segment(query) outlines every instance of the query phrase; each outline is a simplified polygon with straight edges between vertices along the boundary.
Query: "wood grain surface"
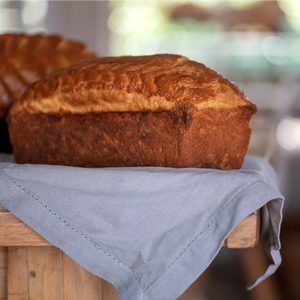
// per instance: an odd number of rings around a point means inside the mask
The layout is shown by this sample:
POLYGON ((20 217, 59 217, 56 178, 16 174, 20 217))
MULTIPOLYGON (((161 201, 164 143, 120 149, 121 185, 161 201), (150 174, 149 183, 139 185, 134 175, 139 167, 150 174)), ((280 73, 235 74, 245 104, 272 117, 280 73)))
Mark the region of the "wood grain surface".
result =
MULTIPOLYGON (((33 299, 54 300, 63 300, 64 298, 62 279, 62 251, 54 247, 28 247, 28 278, 29 296, 29 300, 33 299)), ((8 270, 9 272, 9 265, 8 270)))
POLYGON ((260 234, 260 210, 258 210, 247 217, 240 222, 232 231, 224 242, 223 246, 230 249, 238 249, 253 248, 258 243, 260 234))
POLYGON ((0 300, 7 300, 7 248, 5 247, 0 247, 0 300))
MULTIPOLYGON (((33 230, 0 205, 0 246, 12 247, 13 246, 52 246, 48 242, 33 230)), ((223 244, 224 247, 231 248, 250 248, 254 247, 257 243, 259 239, 260 227, 260 212, 256 210, 256 212, 247 217, 238 224, 233 230, 223 244)))
POLYGON ((7 292, 8 300, 29 300, 28 287, 28 278, 29 274, 28 263, 28 251, 27 247, 8 247, 7 262, 7 292))
POLYGON ((73 261, 70 257, 63 253, 63 278, 64 296, 64 300, 84 299, 93 300, 102 300, 103 296, 102 279, 94 275, 83 268, 73 261))
MULTIPOLYGON (((119 300, 118 295, 113 285, 87 271, 81 267, 60 250, 52 246, 38 234, 0 205, 0 300, 53 300, 80 300, 84 299, 89 300, 119 300)), ((225 241, 223 246, 229 248, 250 248, 255 246, 259 240, 260 226, 260 212, 258 211, 243 219, 233 230, 225 241)), ((189 296, 189 290, 184 294, 189 296)))
POLYGON ((117 293, 113 285, 85 270, 60 250, 54 247, 9 247, 8 255, 7 276, 8 282, 7 289, 3 295, 3 300, 84 300, 119 300, 117 293))
POLYGON ((16 246, 52 246, 48 242, 24 223, 17 218, 9 212, 0 212, 0 246, 5 246, 9 247, 16 246))
MULTIPOLYGON (((0 265, 6 267, 6 259, 8 255, 8 275, 4 271, 5 279, 5 286, 2 292, 0 300, 42 300, 46 299, 65 300, 119 300, 116 290, 112 284, 92 274, 80 266, 60 250, 53 247, 10 247, 7 255, 7 249, 0 248, 0 265), (8 291, 6 287, 6 275, 8 278, 8 291)), ((205 272, 198 280, 194 282, 178 300, 193 300, 201 298, 201 292, 207 283, 207 272, 205 272)))
POLYGON ((0 204, 0 212, 8 212, 8 211, 5 207, 0 204))

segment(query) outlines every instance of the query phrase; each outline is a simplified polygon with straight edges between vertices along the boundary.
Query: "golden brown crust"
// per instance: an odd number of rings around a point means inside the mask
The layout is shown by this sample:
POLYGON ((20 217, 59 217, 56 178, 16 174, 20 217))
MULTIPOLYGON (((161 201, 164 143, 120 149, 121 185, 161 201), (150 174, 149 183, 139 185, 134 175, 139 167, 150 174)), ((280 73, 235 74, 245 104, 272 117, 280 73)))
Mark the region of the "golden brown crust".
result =
POLYGON ((195 117, 194 110, 187 107, 181 107, 174 110, 159 112, 121 112, 77 114, 33 114, 23 111, 9 118, 9 130, 16 160, 20 163, 30 163, 64 165, 86 167, 154 166, 168 167, 199 167, 225 169, 236 169, 241 167, 247 148, 251 131, 249 124, 252 113, 250 109, 241 108, 219 109, 205 109, 195 117))
POLYGON ((63 39, 58 36, 49 36, 37 35, 31 36, 23 34, 2 34, 0 38, 0 116, 5 116, 11 104, 17 99, 19 99, 30 84, 54 71, 84 60, 91 59, 96 57, 84 44, 63 39))
POLYGON ((106 112, 131 112, 154 111, 165 111, 173 109, 180 105, 188 103, 197 111, 210 108, 229 108, 246 107, 255 113, 256 109, 255 105, 248 101, 240 90, 232 83, 216 72, 199 63, 192 61, 185 57, 177 55, 164 54, 160 55, 133 57, 113 57, 101 58, 79 64, 57 72, 48 77, 37 82, 27 91, 22 100, 13 107, 12 114, 25 110, 31 113, 74 113, 78 114, 106 112))
POLYGON ((200 64, 178 55, 155 55, 155 56, 108 58, 103 58, 81 63, 59 71, 33 84, 20 101, 13 105, 8 118, 10 136, 17 162, 24 163, 55 164, 89 167, 135 166, 192 167, 200 167, 226 169, 235 169, 241 167, 249 142, 251 130, 249 124, 251 116, 256 110, 256 106, 247 100, 242 92, 233 84, 219 74, 200 64))

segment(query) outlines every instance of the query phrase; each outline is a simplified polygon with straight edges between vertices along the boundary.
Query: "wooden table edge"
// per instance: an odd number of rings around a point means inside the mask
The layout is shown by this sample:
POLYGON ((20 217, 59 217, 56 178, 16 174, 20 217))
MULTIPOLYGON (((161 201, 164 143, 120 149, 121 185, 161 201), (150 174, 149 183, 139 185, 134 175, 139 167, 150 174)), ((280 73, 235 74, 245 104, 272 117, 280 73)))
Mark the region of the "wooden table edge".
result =
MULTIPOLYGON (((11 213, 0 204, 0 246, 6 247, 29 246, 53 246, 41 236, 11 213)), ((260 210, 257 211, 243 219, 232 231, 224 242, 222 246, 231 249, 253 248, 258 243, 260 234, 260 210)))

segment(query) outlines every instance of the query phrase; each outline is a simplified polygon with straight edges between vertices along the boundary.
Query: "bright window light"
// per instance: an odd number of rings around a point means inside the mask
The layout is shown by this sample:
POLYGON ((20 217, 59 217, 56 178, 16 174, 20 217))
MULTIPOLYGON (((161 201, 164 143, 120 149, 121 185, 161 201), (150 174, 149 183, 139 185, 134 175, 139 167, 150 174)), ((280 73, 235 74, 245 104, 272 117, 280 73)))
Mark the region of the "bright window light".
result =
POLYGON ((279 124, 277 130, 277 139, 280 146, 284 149, 288 151, 291 151, 300 148, 300 120, 298 119, 283 119, 279 124))
POLYGON ((41 0, 41 1, 30 0, 26 0, 22 9, 22 20, 25 26, 28 27, 37 26, 41 24, 44 20, 47 14, 48 8, 48 1, 41 0))

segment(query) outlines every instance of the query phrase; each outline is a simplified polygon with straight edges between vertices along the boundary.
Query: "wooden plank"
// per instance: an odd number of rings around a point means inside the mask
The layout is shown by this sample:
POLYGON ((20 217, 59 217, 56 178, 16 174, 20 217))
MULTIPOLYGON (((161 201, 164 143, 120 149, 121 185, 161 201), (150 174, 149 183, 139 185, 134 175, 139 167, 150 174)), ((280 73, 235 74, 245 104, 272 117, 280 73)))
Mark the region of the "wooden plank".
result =
POLYGON ((29 299, 58 300, 63 300, 62 269, 62 251, 54 247, 28 247, 28 267, 29 281, 28 279, 29 287, 29 299))
POLYGON ((5 207, 0 204, 0 212, 8 212, 8 211, 5 207))
MULTIPOLYGON (((37 233, 9 212, 0 212, 0 246, 5 246, 9 247, 14 246, 51 246, 51 244, 49 243, 37 233)), ((254 247, 257 243, 259 239, 260 227, 260 215, 258 211, 243 219, 234 229, 223 244, 224 247, 231 248, 250 248, 254 247)))
POLYGON ((64 300, 80 300, 84 299, 91 300, 102 300, 102 279, 94 275, 86 270, 80 266, 69 257, 63 253, 63 278, 64 296, 64 300))
POLYGON ((232 231, 224 243, 223 246, 230 249, 239 249, 252 248, 256 246, 259 240, 260 232, 260 210, 258 210, 241 221, 232 231))
MULTIPOLYGON (((62 252, 62 278, 61 283, 59 280, 60 276, 53 282, 49 282, 52 278, 43 274, 53 272, 53 269, 57 269, 61 265, 60 250, 50 247, 45 248, 41 247, 37 247, 31 248, 23 247, 21 248, 11 248, 12 259, 17 259, 14 263, 14 268, 10 270, 12 276, 18 277, 18 284, 10 285, 10 299, 18 300, 29 299, 35 300, 40 299, 47 299, 48 294, 57 297, 55 293, 63 288, 63 300, 80 300, 84 299, 93 300, 119 300, 116 290, 113 285, 90 273, 81 267, 65 254, 62 252), (52 250, 56 252, 54 256, 50 254, 51 258, 51 265, 49 261, 49 253, 45 255, 45 252, 52 250), (20 284, 25 285, 26 297, 24 297, 24 293, 20 294, 18 293, 22 287, 20 284), (36 259, 34 266, 30 267, 31 262, 26 261, 27 256, 29 260, 36 259), (38 270, 39 268, 42 272, 41 278, 38 270), (31 281, 29 288, 27 280, 31 281), (19 274, 22 269, 26 271, 19 274), (38 269, 36 267, 38 264, 38 269)), ((201 292, 206 284, 206 271, 179 299, 197 299, 202 296, 201 292)), ((59 275, 55 271, 53 276, 59 275)), ((8 298, 4 297, 0 300, 5 300, 8 298)), ((49 299, 53 299, 50 295, 49 299)))
POLYGON ((119 300, 116 289, 115 288, 112 284, 104 280, 102 280, 102 287, 103 295, 102 293, 103 300, 119 300))
POLYGON ((0 246, 12 247, 15 246, 50 246, 52 245, 43 238, 24 223, 17 218, 9 212, 0 212, 0 246))
POLYGON ((28 287, 28 254, 27 247, 8 247, 7 262, 7 290, 8 300, 29 300, 28 287))
POLYGON ((7 300, 7 273, 6 269, 0 269, 0 300, 7 300))
POLYGON ((3 247, 0 247, 0 300, 7 300, 7 248, 3 247))
POLYGON ((5 247, 0 247, 0 269, 6 269, 7 267, 7 248, 5 247))

